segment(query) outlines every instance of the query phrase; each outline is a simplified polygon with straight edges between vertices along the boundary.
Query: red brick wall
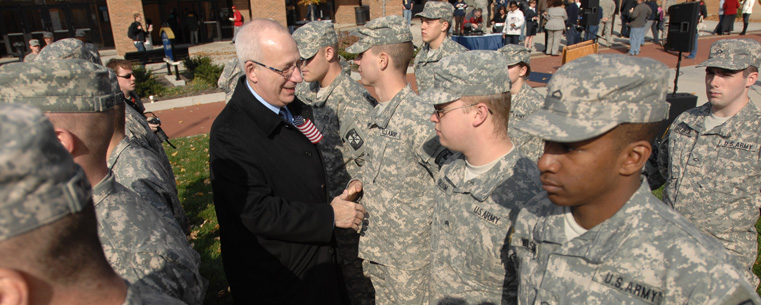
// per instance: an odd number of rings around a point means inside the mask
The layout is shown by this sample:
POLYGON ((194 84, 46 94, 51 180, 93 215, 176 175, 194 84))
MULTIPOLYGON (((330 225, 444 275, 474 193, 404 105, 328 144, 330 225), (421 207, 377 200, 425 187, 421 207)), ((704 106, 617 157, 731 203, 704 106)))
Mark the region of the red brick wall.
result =
MULTIPOLYGON (((122 56, 127 52, 131 52, 136 51, 133 41, 127 36, 127 31, 131 23, 134 21, 133 14, 138 13, 144 16, 142 1, 140 0, 107 0, 110 22, 114 38, 115 47, 118 55, 122 56)), ((158 28, 154 28, 154 32, 158 30, 158 28)), ((144 25, 144 20, 141 21, 144 25)))
POLYGON ((401 0, 364 0, 363 5, 370 5, 370 16, 371 20, 384 16, 383 11, 382 2, 385 1, 385 6, 386 10, 385 12, 385 16, 396 15, 403 16, 403 6, 401 0))
MULTIPOLYGON (((338 24, 356 24, 355 11, 355 7, 358 7, 359 1, 357 0, 334 0, 335 6, 336 7, 335 20, 334 22, 338 24)), ((375 1, 373 0, 366 0, 362 3, 365 5, 368 5, 370 1, 375 1)))
POLYGON ((287 27, 286 12, 285 0, 250 0, 251 15, 251 19, 260 18, 269 18, 273 19, 278 22, 287 27))

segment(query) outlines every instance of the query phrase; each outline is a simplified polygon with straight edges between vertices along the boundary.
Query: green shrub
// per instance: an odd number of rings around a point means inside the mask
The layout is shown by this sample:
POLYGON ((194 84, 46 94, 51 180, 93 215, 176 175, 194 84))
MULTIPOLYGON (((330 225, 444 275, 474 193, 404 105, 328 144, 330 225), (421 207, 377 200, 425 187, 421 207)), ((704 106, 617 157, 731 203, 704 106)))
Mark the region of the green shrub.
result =
POLYGON ((197 79, 209 84, 214 87, 216 87, 217 82, 224 68, 222 65, 217 65, 213 64, 211 58, 207 56, 196 56, 187 58, 183 62, 188 72, 190 72, 190 78, 194 80, 197 79))
POLYGON ((133 68, 133 74, 136 79, 136 83, 135 92, 139 95, 137 96, 146 97, 152 95, 157 96, 161 96, 166 91, 166 87, 154 78, 152 71, 148 71, 143 67, 139 65, 135 65, 133 68))
POLYGON ((354 43, 359 40, 359 38, 351 35, 349 31, 339 31, 338 34, 338 53, 348 61, 356 59, 357 54, 347 52, 344 50, 354 43))

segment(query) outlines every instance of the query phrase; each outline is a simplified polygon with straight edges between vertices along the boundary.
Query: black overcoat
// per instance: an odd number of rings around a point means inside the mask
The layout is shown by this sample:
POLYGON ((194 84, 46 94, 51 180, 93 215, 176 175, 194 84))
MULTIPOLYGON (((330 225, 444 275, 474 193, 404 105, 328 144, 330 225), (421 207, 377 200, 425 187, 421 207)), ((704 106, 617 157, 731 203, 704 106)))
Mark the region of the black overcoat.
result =
MULTIPOLYGON (((236 304, 341 304, 344 296, 334 249, 333 229, 334 215, 327 196, 324 168, 317 148, 298 130, 261 104, 249 90, 245 82, 245 77, 241 77, 231 99, 212 125, 209 145, 211 181, 215 207, 220 226, 221 250, 225 272, 236 304)), ((287 106, 292 114, 310 118, 310 109, 300 101, 295 100, 287 106)))

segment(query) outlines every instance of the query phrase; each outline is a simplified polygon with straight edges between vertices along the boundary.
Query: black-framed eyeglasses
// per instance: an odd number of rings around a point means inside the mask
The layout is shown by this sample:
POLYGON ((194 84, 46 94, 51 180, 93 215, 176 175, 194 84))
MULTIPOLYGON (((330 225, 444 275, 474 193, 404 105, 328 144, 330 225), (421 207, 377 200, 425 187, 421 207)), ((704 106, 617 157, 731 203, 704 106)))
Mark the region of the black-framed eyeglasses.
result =
POLYGON ((457 109, 461 109, 471 107, 476 105, 479 103, 474 103, 468 105, 457 107, 446 109, 435 109, 432 113, 432 115, 434 115, 438 118, 436 119, 441 119, 445 114, 449 112, 457 109))
POLYGON ((302 60, 298 60, 297 62, 282 70, 269 66, 254 60, 247 60, 255 64, 259 65, 272 71, 278 73, 282 76, 287 79, 291 77, 294 71, 302 66, 302 60))
POLYGON ((134 73, 128 73, 130 74, 122 75, 116 75, 119 77, 123 78, 128 79, 132 78, 133 74, 134 73))

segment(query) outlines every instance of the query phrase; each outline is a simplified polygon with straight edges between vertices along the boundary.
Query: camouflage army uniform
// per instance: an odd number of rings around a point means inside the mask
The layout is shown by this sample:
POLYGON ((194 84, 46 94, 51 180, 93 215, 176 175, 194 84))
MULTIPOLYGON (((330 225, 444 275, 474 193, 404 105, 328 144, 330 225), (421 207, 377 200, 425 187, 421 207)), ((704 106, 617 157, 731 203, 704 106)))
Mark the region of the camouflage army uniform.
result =
POLYGON ((23 57, 23 62, 30 62, 34 61, 35 57, 39 54, 30 53, 23 57))
POLYGON ((126 136, 113 150, 108 158, 108 167, 113 171, 116 181, 136 193, 147 202, 151 204, 160 212, 173 217, 182 231, 186 231, 188 227, 187 217, 176 192, 173 173, 166 171, 156 155, 149 150, 133 144, 126 136))
POLYGON ((517 213, 524 204, 541 190, 538 171, 534 162, 524 157, 517 147, 505 156, 489 171, 469 181, 463 181, 466 164, 462 154, 455 154, 442 168, 437 179, 437 188, 432 226, 432 248, 433 254, 431 287, 432 301, 436 304, 447 304, 446 298, 461 298, 469 304, 491 303, 496 304, 515 304, 517 287, 516 272, 512 263, 507 257, 507 239, 517 213))
POLYGON ((179 300, 169 297, 165 295, 157 294, 145 294, 141 293, 135 288, 127 283, 127 292, 125 300, 122 305, 181 305, 186 303, 179 300))
MULTIPOLYGON (((343 69, 327 87, 321 89, 319 81, 298 83, 295 95, 302 101, 312 107, 315 125, 324 137, 317 145, 322 157, 326 175, 328 193, 331 198, 338 196, 343 192, 350 179, 358 176, 363 157, 356 153, 362 146, 343 142, 344 135, 354 127, 360 126, 359 119, 368 117, 376 102, 363 86, 349 76, 343 69)), ((360 304, 365 300, 372 299, 372 285, 369 279, 363 275, 361 261, 358 257, 358 249, 359 235, 355 230, 336 228, 337 252, 339 256, 349 298, 352 304, 360 304)), ((338 45, 337 35, 331 23, 313 22, 299 28, 292 35, 298 46, 301 58, 306 60, 315 57, 321 48, 338 45)))
MULTIPOLYGON (((511 97, 511 103, 510 116, 508 122, 508 134, 513 144, 519 147, 524 154, 531 160, 536 161, 540 158, 544 150, 544 144, 541 139, 512 127, 518 122, 535 111, 541 108, 544 102, 544 97, 526 83, 525 79, 518 93, 511 97)), ((515 65, 522 63, 530 66, 530 58, 531 52, 527 47, 511 44, 509 44, 497 50, 506 57, 508 66, 515 65)))
MULTIPOLYGON (((574 208, 554 205, 544 192, 533 199, 518 214, 510 243, 519 271, 518 304, 759 304, 761 300, 749 285, 741 280, 742 275, 717 241, 699 232, 697 228, 676 212, 663 204, 653 196, 645 180, 641 176, 638 188, 613 215, 575 237, 570 237, 565 224, 574 219, 574 208)), ((544 107, 520 122, 516 127, 552 142, 575 142, 588 140, 603 135, 623 123, 657 123, 667 118, 669 105, 665 101, 668 73, 666 67, 652 59, 627 57, 622 55, 605 54, 587 56, 573 61, 558 70, 549 84, 544 107)))
POLYGON ((368 266, 372 262, 407 273, 407 279, 412 286, 403 286, 392 281, 384 282, 371 274, 378 304, 414 304, 427 302, 427 296, 422 292, 427 290, 429 276, 430 246, 430 223, 432 214, 434 182, 429 166, 434 160, 423 151, 423 147, 438 147, 438 138, 432 138, 433 126, 427 119, 430 115, 428 106, 420 100, 408 85, 381 108, 375 107, 365 139, 366 164, 362 168, 362 180, 364 184, 363 202, 370 217, 362 229, 359 246, 359 256, 365 260, 363 264, 367 272, 381 266, 368 266), (395 296, 406 298, 402 300, 384 299, 392 296, 381 291, 390 288, 396 290, 395 296))
POLYGON ((433 66, 441 60, 441 59, 450 55, 461 53, 468 50, 464 47, 447 36, 438 49, 430 49, 427 43, 424 45, 417 54, 414 61, 414 70, 418 91, 418 92, 422 93, 426 90, 433 87, 433 66))
POLYGON ((520 273, 519 304, 526 304, 650 304, 759 304, 758 296, 742 277, 718 242, 704 235, 679 214, 664 205, 652 195, 644 180, 639 189, 615 215, 573 240, 567 240, 564 225, 564 208, 552 204, 544 194, 536 197, 519 213, 511 243, 516 255, 520 273), (756 303, 742 303, 749 299, 756 303))
POLYGON ((107 176, 93 187, 93 197, 98 223, 98 232, 107 260, 119 275, 134 285, 136 290, 147 293, 156 292, 181 299, 189 304, 202 304, 208 282, 199 275, 200 255, 190 247, 183 232, 173 223, 169 216, 163 215, 150 204, 146 202, 136 194, 115 181, 114 176, 110 171, 107 176))
MULTIPOLYGON (((468 177, 467 150, 455 154, 446 160, 436 178, 435 203, 432 224, 431 303, 440 304, 499 304, 515 304, 517 287, 516 272, 507 256, 507 239, 517 212, 530 199, 541 190, 538 170, 535 162, 525 157, 517 146, 510 146, 506 133, 504 129, 501 134, 503 143, 492 143, 505 148, 504 156, 495 157, 488 163, 493 165, 484 172, 472 178, 468 177)), ((470 51, 444 58, 434 72, 434 86, 420 97, 432 106, 449 104, 465 97, 488 96, 510 92, 511 84, 503 54, 492 51, 470 51), (474 83, 472 79, 482 80, 474 83)), ((494 125, 491 130, 475 131, 471 132, 494 132, 503 125, 494 125)), ((445 122, 437 120, 441 130, 445 130, 445 122)))
POLYGON ((99 54, 95 47, 73 38, 69 38, 65 39, 59 40, 51 44, 44 47, 34 59, 33 62, 43 62, 60 59, 83 59, 99 65, 103 65, 99 54))
MULTIPOLYGON (((375 107, 367 120, 366 128, 356 128, 347 141, 362 142, 366 158, 365 164, 361 169, 361 178, 364 188, 363 203, 369 216, 360 232, 359 256, 364 259, 363 266, 365 273, 371 277, 376 293, 376 304, 427 304, 428 298, 430 247, 430 225, 433 202, 433 173, 437 172, 436 157, 444 155, 430 121, 430 107, 421 101, 408 84, 391 99, 375 107)), ((393 15, 375 19, 369 22, 355 33, 360 39, 348 48, 348 52, 361 54, 375 46, 411 42, 412 35, 406 22, 402 17, 393 15)))
POLYGON ((235 90, 238 80, 243 74, 239 64, 239 59, 236 57, 226 63, 217 83, 218 87, 221 88, 225 91, 226 95, 225 101, 228 102, 232 96, 235 90))
POLYGON ((125 107, 125 134, 135 145, 149 150, 154 153, 161 164, 163 169, 168 173, 173 173, 170 176, 169 183, 176 193, 176 183, 174 179, 173 171, 167 155, 159 139, 151 129, 146 120, 144 115, 140 114, 133 107, 125 107))
POLYGON ((508 122, 508 134, 514 145, 518 146, 525 155, 531 160, 535 162, 540 158, 543 153, 544 147, 544 143, 540 138, 536 137, 512 127, 515 124, 534 111, 542 107, 544 97, 533 88, 524 82, 518 94, 511 98, 511 107, 510 116, 508 122))
MULTIPOLYGON (((689 110, 677 117, 669 129, 658 149, 657 162, 647 167, 648 180, 652 188, 657 188, 664 184, 663 201, 690 220, 703 232, 720 240, 726 249, 735 256, 745 271, 745 276, 754 287, 759 285, 759 278, 751 271, 758 254, 758 233, 755 227, 761 205, 761 122, 761 110, 750 100, 739 112, 722 124, 706 131, 704 120, 712 114, 710 102, 689 110)), ((732 70, 743 69, 750 65, 758 66, 760 47, 757 42, 745 43, 740 40, 723 40, 713 44, 708 61, 704 65, 721 67, 733 63, 739 64, 743 59, 730 57, 742 55, 738 50, 746 50, 745 66, 726 66, 732 70), (728 56, 715 55, 719 50, 728 56), (737 48, 729 45, 739 41, 737 48), (752 56, 748 51, 757 53, 752 56)))

